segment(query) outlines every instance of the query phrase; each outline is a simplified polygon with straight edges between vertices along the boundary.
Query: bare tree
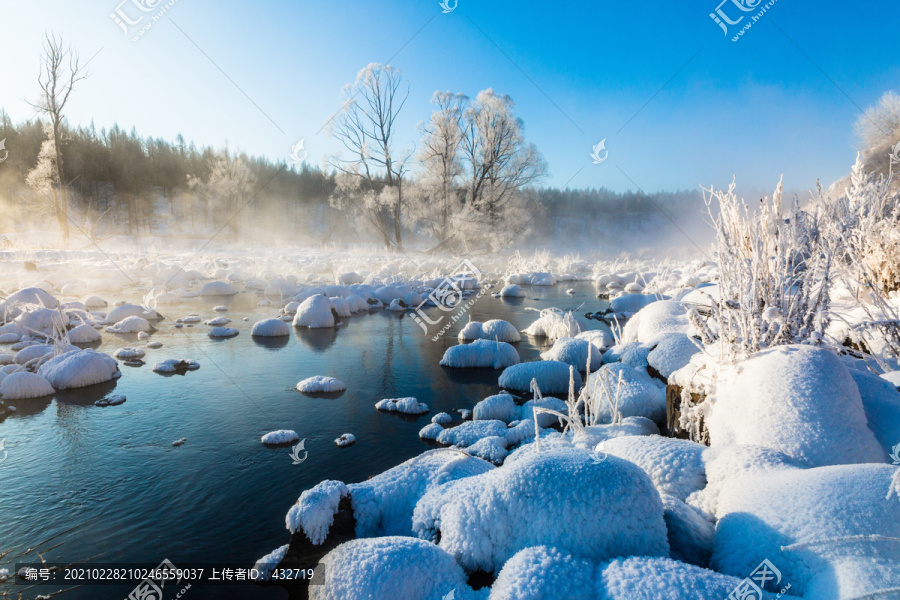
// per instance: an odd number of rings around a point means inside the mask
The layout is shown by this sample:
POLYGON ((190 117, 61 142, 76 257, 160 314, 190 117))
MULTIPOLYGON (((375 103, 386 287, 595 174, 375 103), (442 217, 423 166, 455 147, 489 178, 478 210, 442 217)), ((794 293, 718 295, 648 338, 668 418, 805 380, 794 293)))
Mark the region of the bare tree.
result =
POLYGON ((534 145, 526 144, 522 132, 524 123, 513 113, 514 103, 508 95, 498 95, 490 88, 479 93, 474 104, 466 110, 464 127, 463 148, 470 168, 467 201, 480 213, 486 217, 491 227, 497 227, 503 209, 507 204, 520 198, 519 192, 525 187, 544 177, 547 172, 546 163, 534 145))
MULTIPOLYGON (((348 159, 334 157, 330 164, 341 173, 359 180, 358 189, 379 198, 392 198, 388 206, 381 202, 369 202, 362 208, 349 196, 345 198, 357 206, 378 229, 386 246, 402 248, 403 189, 396 190, 387 197, 382 194, 382 189, 402 186, 405 159, 394 156, 395 122, 409 95, 408 83, 404 94, 402 88, 402 76, 400 71, 389 65, 371 63, 357 74, 356 81, 342 89, 343 107, 331 124, 331 134, 338 139, 350 154, 348 159), (389 222, 393 228, 393 240, 387 231, 389 222)), ((345 185, 345 191, 351 188, 345 185)))
POLYGON ((55 154, 55 168, 57 180, 53 190, 56 217, 64 240, 68 241, 69 236, 68 213, 68 203, 62 152, 64 111, 73 89, 78 82, 86 78, 88 74, 80 64, 78 53, 71 48, 64 46, 62 38, 53 33, 45 34, 42 53, 40 73, 38 79, 41 91, 37 100, 30 104, 41 114, 45 115, 50 123, 55 154))
POLYGON ((465 95, 448 92, 435 92, 431 102, 437 107, 427 123, 420 125, 419 130, 423 137, 422 144, 418 157, 424 169, 423 185, 430 190, 430 198, 423 199, 424 204, 430 201, 433 206, 428 206, 431 217, 432 229, 438 242, 438 249, 450 242, 454 231, 451 227, 451 218, 459 203, 458 181, 463 171, 462 157, 463 126, 464 118, 469 99, 465 95))

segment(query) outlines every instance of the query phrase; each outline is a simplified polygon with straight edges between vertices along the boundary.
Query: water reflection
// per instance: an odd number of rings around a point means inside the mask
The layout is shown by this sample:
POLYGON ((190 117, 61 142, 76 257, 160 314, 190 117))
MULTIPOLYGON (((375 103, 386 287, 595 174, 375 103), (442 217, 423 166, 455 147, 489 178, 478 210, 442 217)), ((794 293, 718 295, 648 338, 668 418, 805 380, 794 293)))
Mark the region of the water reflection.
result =
POLYGON ((294 330, 295 336, 305 345, 317 352, 324 352, 334 344, 338 336, 339 327, 319 328, 295 327, 294 330))

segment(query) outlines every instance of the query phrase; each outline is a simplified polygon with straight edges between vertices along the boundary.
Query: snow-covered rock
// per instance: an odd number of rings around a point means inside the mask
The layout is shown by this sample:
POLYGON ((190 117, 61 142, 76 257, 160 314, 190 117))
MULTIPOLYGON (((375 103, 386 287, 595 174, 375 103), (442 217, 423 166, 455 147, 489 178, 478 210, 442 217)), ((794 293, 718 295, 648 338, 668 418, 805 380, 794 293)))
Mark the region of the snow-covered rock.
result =
POLYGON ((885 461, 885 452, 869 428, 857 385, 845 365, 829 350, 807 346, 784 346, 758 353, 721 377, 710 411, 706 419, 712 447, 734 444, 754 444, 773 448, 814 466, 885 461))
POLYGON ((702 567, 707 567, 713 548, 715 531, 715 527, 701 511, 668 494, 661 493, 671 557, 677 560, 702 567))
POLYGON ((427 404, 421 403, 414 397, 406 397, 395 399, 384 399, 375 404, 375 408, 382 411, 395 412, 413 415, 417 415, 427 413, 430 409, 427 404))
POLYGON ((55 391, 50 383, 43 377, 38 374, 20 371, 8 375, 0 381, 0 395, 5 400, 15 400, 35 398, 51 395, 55 393, 55 391))
POLYGON ((261 439, 262 444, 267 445, 271 445, 290 444, 299 441, 300 439, 299 435, 293 430, 278 430, 270 432, 263 435, 261 439))
POLYGON ((485 368, 502 369, 519 363, 519 356, 517 350, 508 343, 481 339, 467 344, 461 344, 447 349, 440 363, 443 366, 455 368, 485 368))
POLYGON ((220 327, 226 325, 232 321, 225 316, 221 316, 213 319, 207 320, 204 324, 208 326, 215 327, 220 327))
POLYGON ((92 326, 87 324, 83 324, 74 328, 68 332, 68 336, 71 343, 76 344, 86 344, 95 342, 101 340, 102 338, 101 334, 92 326))
POLYGON ((683 501, 692 493, 706 487, 705 465, 703 456, 708 447, 690 441, 657 436, 646 436, 615 437, 600 444, 603 452, 635 463, 647 473, 661 494, 669 494, 683 501))
POLYGON ((200 364, 196 361, 189 359, 168 359, 158 363, 153 367, 153 371, 162 374, 176 373, 180 371, 186 371, 195 370, 200 368, 200 364))
POLYGON ((46 379, 55 389, 60 390, 84 387, 113 380, 121 376, 116 360, 104 353, 96 352, 90 349, 74 350, 51 358, 39 368, 38 374, 46 379))
POLYGON ((603 353, 587 340, 575 338, 564 337, 556 340, 550 350, 541 353, 541 359, 559 361, 570 365, 583 372, 589 367, 592 372, 600 367, 603 360, 603 353))
POLYGON ((130 317, 138 317, 145 320, 158 320, 160 317, 156 311, 140 306, 132 304, 124 304, 115 308, 106 315, 107 322, 112 323, 118 323, 130 317))
POLYGON ((552 546, 579 558, 605 559, 629 555, 667 556, 669 552, 661 500, 648 476, 635 464, 613 457, 596 463, 586 451, 562 448, 533 454, 484 474, 443 485, 424 495, 416 506, 412 527, 420 538, 435 540, 466 569, 496 572, 519 550, 538 545, 552 546), (570 525, 559 523, 562 514, 570 525))
MULTIPOLYGON (((649 302, 640 308, 626 324, 622 332, 622 343, 637 342, 656 344, 661 336, 670 333, 681 333, 687 335, 693 333, 687 314, 687 310, 682 303, 672 300, 659 300, 653 296, 640 296, 640 298, 650 298, 649 302)), ((610 304, 614 304, 629 297, 622 297, 615 300, 610 304)))
POLYGON ((645 372, 623 363, 606 364, 590 377, 584 391, 590 396, 593 408, 604 422, 612 422, 614 407, 624 417, 640 416, 648 418, 657 423, 664 423, 666 414, 665 385, 650 376, 645 372), (609 390, 613 397, 605 396, 605 390, 609 390))
POLYGON ((214 281, 206 284, 202 287, 199 293, 200 296, 232 296, 237 294, 236 290, 228 283, 221 281, 214 281))
POLYGON ((331 393, 340 392, 346 390, 346 385, 341 381, 333 377, 323 376, 313 376, 299 382, 296 387, 298 391, 305 393, 331 393))
POLYGON ((900 443, 900 395, 894 385, 884 379, 870 372, 850 369, 850 373, 857 385, 867 419, 868 427, 872 430, 885 452, 889 454, 896 445, 900 443))
POLYGON ((578 339, 583 339, 592 343, 596 348, 602 352, 613 346, 615 343, 614 337, 611 333, 604 330, 587 330, 589 331, 584 331, 575 336, 578 339))
POLYGON ((502 393, 490 396, 478 402, 473 409, 473 419, 477 421, 480 420, 498 420, 508 423, 519 418, 519 409, 513 397, 506 393, 502 393))
POLYGON ((340 436, 334 440, 337 446, 342 447, 347 447, 354 444, 356 442, 356 438, 353 434, 349 433, 345 433, 340 436))
POLYGON ((251 330, 251 336, 264 337, 278 337, 290 335, 290 328, 287 323, 277 318, 273 318, 260 321, 254 324, 251 330))
POLYGON ((240 333, 238 329, 230 327, 214 327, 208 332, 208 336, 212 338, 225 338, 237 336, 240 333))
POLYGON ((589 560, 574 557, 555 548, 541 545, 524 549, 518 552, 504 564, 490 592, 489 600, 544 600, 568 598, 582 600, 600 600, 595 579, 598 571, 597 566, 589 560))
POLYGON ((314 545, 320 545, 324 542, 333 523, 334 516, 338 511, 340 500, 350 494, 346 485, 342 482, 334 480, 325 480, 313 487, 304 491, 286 515, 286 528, 293 533, 303 532, 314 545))
POLYGON ((332 303, 328 298, 321 294, 317 294, 308 298, 301 303, 296 312, 293 322, 294 327, 324 328, 335 326, 335 319, 332 312, 332 303))
POLYGON ((145 356, 145 350, 140 348, 124 347, 115 351, 113 357, 123 360, 131 360, 140 359, 145 356))
MULTIPOLYGON (((539 361, 516 364, 505 369, 499 378, 499 387, 519 391, 527 391, 531 389, 532 380, 535 380, 542 394, 560 394, 568 392, 570 380, 570 365, 557 361, 539 361)), ((576 391, 582 386, 582 379, 578 370, 574 369, 571 375, 574 379, 574 383, 576 391)))
POLYGON ((147 333, 154 329, 147 320, 141 317, 135 316, 129 316, 119 321, 113 326, 107 327, 106 331, 110 333, 120 334, 141 333, 147 333))
POLYGON ((686 366, 690 361, 694 354, 700 352, 699 342, 682 333, 667 333, 658 336, 656 346, 648 353, 647 358, 648 365, 658 372, 661 376, 667 379, 673 373, 686 366))
POLYGON ((495 319, 484 322, 470 321, 458 335, 458 339, 462 342, 483 339, 509 343, 515 343, 520 341, 521 337, 519 331, 510 323, 503 320, 495 319))
POLYGON ((455 427, 442 430, 438 436, 436 441, 442 444, 449 445, 453 445, 464 448, 471 445, 484 438, 489 437, 505 437, 508 428, 505 422, 497 420, 481 420, 479 421, 467 421, 455 427))
POLYGON ((518 298, 525 297, 525 292, 519 285, 515 284, 509 284, 504 286, 499 293, 499 297, 510 298, 518 298))
POLYGON ((29 335, 39 334, 41 333, 48 334, 53 332, 53 331, 66 328, 70 323, 70 318, 64 313, 60 313, 57 309, 41 308, 32 308, 27 311, 22 313, 15 321, 19 331, 29 335))
POLYGON ((527 328, 523 331, 528 335, 536 337, 545 337, 551 343, 560 338, 569 337, 576 337, 580 332, 580 327, 572 311, 566 312, 553 308, 540 311, 540 317, 527 328))
POLYGON ((432 417, 431 422, 439 424, 446 424, 450 423, 455 419, 448 413, 444 412, 440 412, 432 417))
POLYGON ((57 300, 48 292, 38 287, 30 287, 18 291, 12 294, 3 301, 0 301, 0 320, 5 319, 15 319, 26 310, 35 307, 41 307, 53 309, 57 308, 59 304, 57 300))

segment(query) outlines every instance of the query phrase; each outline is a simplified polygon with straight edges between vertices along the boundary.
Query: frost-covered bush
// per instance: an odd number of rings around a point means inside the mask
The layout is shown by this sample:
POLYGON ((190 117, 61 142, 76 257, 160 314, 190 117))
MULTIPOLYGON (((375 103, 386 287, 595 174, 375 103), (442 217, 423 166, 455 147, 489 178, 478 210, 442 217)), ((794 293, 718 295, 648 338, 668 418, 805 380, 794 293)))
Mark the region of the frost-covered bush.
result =
POLYGON ((774 194, 764 199, 755 211, 735 196, 733 182, 726 191, 709 190, 705 198, 716 232, 716 251, 719 271, 718 300, 711 303, 713 327, 705 326, 695 311, 691 312, 692 321, 708 344, 718 337, 732 358, 739 358, 772 346, 799 343, 821 344, 830 321, 829 294, 832 282, 832 254, 820 234, 820 214, 801 211, 796 197, 787 213, 783 211, 783 185, 780 181, 774 194), (718 205, 718 215, 713 208, 714 199, 718 205))
MULTIPOLYGON (((534 337, 546 337, 550 344, 560 338, 567 337, 576 337, 580 332, 580 328, 572 311, 565 312, 557 308, 550 308, 539 311, 540 317, 523 332, 534 337)), ((526 310, 538 310, 530 308, 526 310)))

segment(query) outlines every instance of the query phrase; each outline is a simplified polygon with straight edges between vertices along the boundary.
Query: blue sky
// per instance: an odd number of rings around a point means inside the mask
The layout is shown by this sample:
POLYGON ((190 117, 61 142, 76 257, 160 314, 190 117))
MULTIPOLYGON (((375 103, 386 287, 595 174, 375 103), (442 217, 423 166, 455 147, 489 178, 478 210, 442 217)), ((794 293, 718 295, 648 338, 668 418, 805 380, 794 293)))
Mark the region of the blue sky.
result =
MULTIPOLYGON (((34 97, 41 35, 49 29, 60 33, 91 61, 92 76, 79 87, 68 112, 71 123, 135 126, 140 133, 171 139, 179 133, 198 143, 236 148, 278 160, 286 158, 291 146, 303 137, 312 163, 339 149, 321 128, 340 104, 339 92, 368 62, 392 62, 410 82, 410 96, 399 125, 402 147, 417 143, 416 124, 430 115, 430 99, 435 89, 457 91, 473 96, 488 86, 514 97, 529 140, 541 149, 550 167, 549 185, 654 190, 726 185, 734 175, 744 189, 771 189, 783 173, 787 188, 810 189, 818 176, 827 184, 848 172, 855 155, 854 120, 886 90, 900 88, 900 64, 895 39, 900 7, 895 3, 780 0, 735 44, 709 17, 719 0, 673 3, 486 1, 459 0, 456 10, 444 15, 437 0, 363 2, 180 0, 135 44, 108 17, 121 0, 61 1, 0 0, 0 103, 15 121, 34 116, 23 99, 34 97), (605 137, 610 155, 602 165, 591 164, 590 147, 605 137)), ((142 14, 128 0, 121 8, 128 15, 142 14)), ((729 0, 722 10, 738 16, 729 0)))

